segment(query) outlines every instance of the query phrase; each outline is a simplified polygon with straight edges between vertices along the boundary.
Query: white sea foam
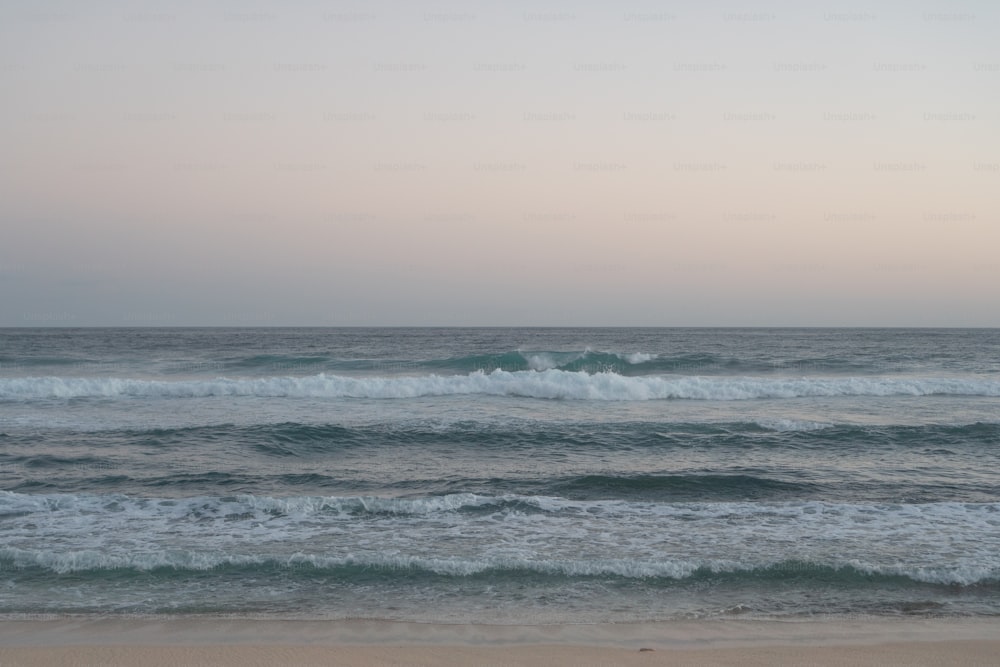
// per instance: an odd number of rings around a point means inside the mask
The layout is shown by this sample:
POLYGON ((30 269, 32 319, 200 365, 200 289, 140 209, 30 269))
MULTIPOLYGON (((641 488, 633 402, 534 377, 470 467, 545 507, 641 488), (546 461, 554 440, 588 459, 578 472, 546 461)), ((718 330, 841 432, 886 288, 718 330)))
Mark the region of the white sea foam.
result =
POLYGON ((835 427, 833 423, 803 420, 772 418, 764 418, 754 421, 757 425, 770 430, 782 432, 804 432, 820 430, 835 427))
POLYGON ((219 378, 208 380, 167 381, 101 377, 33 377, 0 379, 0 399, 8 400, 50 398, 185 397, 237 396, 338 398, 342 397, 388 399, 474 394, 516 396, 547 399, 570 399, 616 401, 637 401, 671 399, 717 400, 723 401, 774 398, 853 396, 915 396, 938 395, 1000 396, 1000 381, 975 378, 941 377, 824 377, 792 378, 683 376, 624 376, 614 373, 588 373, 550 369, 538 371, 510 371, 476 372, 466 375, 441 375, 378 377, 352 377, 323 374, 303 377, 219 378))
POLYGON ((288 569, 305 567, 327 569, 353 566, 378 571, 420 570, 446 576, 465 577, 493 571, 528 571, 551 575, 577 577, 612 576, 635 579, 661 578, 682 579, 690 577, 702 570, 718 575, 792 567, 800 572, 808 565, 833 569, 851 568, 863 574, 905 577, 923 583, 966 586, 998 579, 1000 568, 996 564, 959 567, 928 567, 879 564, 861 559, 834 560, 810 563, 782 561, 754 562, 731 559, 679 559, 664 557, 657 560, 610 558, 589 560, 529 558, 486 556, 476 558, 365 554, 340 556, 328 556, 298 552, 277 558, 259 553, 234 553, 184 550, 115 554, 94 550, 56 552, 0 547, 0 559, 8 567, 20 568, 39 567, 61 574, 106 570, 130 569, 145 571, 161 568, 204 571, 230 566, 251 566, 269 563, 288 569))
POLYGON ((262 496, 242 495, 236 497, 237 501, 244 504, 251 510, 262 510, 294 515, 310 515, 325 511, 403 514, 429 514, 438 512, 459 510, 464 507, 476 507, 497 502, 497 498, 467 493, 411 499, 405 498, 357 497, 328 497, 308 496, 276 498, 262 496))
POLYGON ((560 368, 566 365, 581 361, 586 361, 594 357, 614 358, 631 365, 635 365, 647 362, 653 359, 658 355, 639 352, 626 353, 610 352, 596 352, 589 347, 581 352, 537 352, 519 351, 530 369, 536 371, 542 371, 560 368))
POLYGON ((570 357, 564 360, 557 360, 552 353, 522 353, 529 368, 534 371, 543 371, 556 368, 562 363, 569 363, 581 355, 570 355, 570 357))
POLYGON ((786 563, 807 563, 834 568, 850 566, 864 573, 904 576, 929 583, 965 585, 1000 577, 1000 503, 857 504, 824 502, 768 502, 659 503, 616 500, 588 501, 520 495, 488 496, 467 493, 413 498, 326 496, 271 497, 250 495, 172 499, 86 494, 25 494, 0 491, 0 513, 5 527, 0 559, 13 567, 41 567, 59 572, 99 569, 172 567, 190 569, 259 563, 412 567, 449 575, 468 575, 490 569, 524 569, 571 576, 612 574, 625 577, 686 577, 699 568, 722 572, 765 568, 786 563))

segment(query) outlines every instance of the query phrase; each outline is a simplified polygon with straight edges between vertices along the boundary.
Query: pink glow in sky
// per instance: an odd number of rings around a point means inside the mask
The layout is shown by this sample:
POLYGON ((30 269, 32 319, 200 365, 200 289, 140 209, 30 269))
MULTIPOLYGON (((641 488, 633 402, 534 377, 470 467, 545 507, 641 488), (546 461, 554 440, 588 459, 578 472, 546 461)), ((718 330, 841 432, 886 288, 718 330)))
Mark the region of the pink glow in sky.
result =
POLYGON ((0 9, 0 325, 637 325, 1000 326, 1000 5, 969 0, 957 2, 808 3, 380 2, 141 3, 12 2, 0 9))

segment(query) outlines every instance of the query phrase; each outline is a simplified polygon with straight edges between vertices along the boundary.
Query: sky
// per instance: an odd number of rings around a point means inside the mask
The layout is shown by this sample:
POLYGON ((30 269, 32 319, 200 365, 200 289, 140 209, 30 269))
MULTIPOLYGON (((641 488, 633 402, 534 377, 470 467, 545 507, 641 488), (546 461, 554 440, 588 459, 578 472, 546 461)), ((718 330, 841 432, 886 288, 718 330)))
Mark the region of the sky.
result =
POLYGON ((586 2, 40 2, 0 3, 0 326, 1000 326, 1000 5, 994 2, 586 2))

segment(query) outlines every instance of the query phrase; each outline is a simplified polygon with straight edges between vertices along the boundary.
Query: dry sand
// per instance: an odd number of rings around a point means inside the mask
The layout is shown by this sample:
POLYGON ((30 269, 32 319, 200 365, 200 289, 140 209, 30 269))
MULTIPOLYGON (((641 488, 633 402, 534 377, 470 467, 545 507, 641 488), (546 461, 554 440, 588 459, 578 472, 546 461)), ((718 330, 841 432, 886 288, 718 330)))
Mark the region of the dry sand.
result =
POLYGON ((356 665, 360 666, 447 665, 474 667, 553 665, 607 666, 656 665, 1000 665, 1000 619, 859 619, 855 621, 728 621, 559 626, 494 626, 422 624, 375 621, 291 621, 176 618, 172 619, 33 619, 0 621, 0 667, 129 665, 156 666, 356 665))

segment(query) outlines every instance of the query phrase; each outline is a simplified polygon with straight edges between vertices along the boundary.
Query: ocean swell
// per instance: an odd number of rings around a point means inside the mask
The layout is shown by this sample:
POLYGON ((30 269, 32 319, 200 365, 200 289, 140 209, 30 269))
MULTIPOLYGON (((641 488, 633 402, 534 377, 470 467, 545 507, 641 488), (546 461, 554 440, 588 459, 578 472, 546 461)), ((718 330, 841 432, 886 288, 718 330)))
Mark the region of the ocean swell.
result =
POLYGON ((514 396, 543 399, 629 401, 677 399, 730 401, 739 400, 808 397, 861 396, 922 396, 933 395, 1000 396, 1000 381, 958 377, 810 377, 796 378, 673 376, 627 376, 606 372, 594 373, 551 369, 540 371, 510 371, 476 372, 464 375, 444 375, 357 377, 322 374, 303 377, 225 378, 206 380, 169 381, 103 377, 33 377, 0 379, 0 400, 140 397, 189 398, 255 396, 261 397, 405 399, 429 396, 474 395, 514 396))

